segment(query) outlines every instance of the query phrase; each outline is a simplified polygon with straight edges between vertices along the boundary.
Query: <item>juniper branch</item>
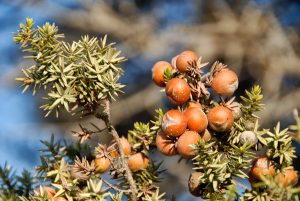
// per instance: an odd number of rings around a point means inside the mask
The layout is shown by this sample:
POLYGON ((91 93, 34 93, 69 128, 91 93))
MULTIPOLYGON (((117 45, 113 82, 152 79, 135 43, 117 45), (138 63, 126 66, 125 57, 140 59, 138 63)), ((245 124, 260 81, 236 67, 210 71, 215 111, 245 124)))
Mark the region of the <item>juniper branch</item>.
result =
POLYGON ((101 106, 103 107, 103 110, 95 112, 95 116, 98 118, 104 121, 109 133, 112 135, 117 144, 118 148, 118 152, 120 153, 120 157, 122 165, 126 173, 125 175, 130 187, 131 196, 131 200, 133 201, 137 201, 137 188, 131 171, 128 166, 127 160, 125 159, 125 155, 123 149, 120 139, 120 138, 117 132, 113 126, 111 122, 110 105, 110 101, 106 99, 102 102, 101 106))

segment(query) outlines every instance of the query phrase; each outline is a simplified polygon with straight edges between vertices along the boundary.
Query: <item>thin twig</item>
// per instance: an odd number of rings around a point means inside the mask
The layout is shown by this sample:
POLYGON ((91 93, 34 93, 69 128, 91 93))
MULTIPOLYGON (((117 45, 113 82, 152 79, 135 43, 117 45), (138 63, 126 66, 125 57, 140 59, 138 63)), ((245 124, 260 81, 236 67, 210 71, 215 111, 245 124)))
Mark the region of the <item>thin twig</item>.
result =
POLYGON ((107 186, 116 191, 124 192, 125 193, 130 193, 130 190, 121 189, 107 181, 108 180, 104 180, 102 177, 101 179, 107 186))
POLYGON ((132 173, 128 166, 127 160, 125 159, 125 155, 123 149, 119 136, 117 132, 113 126, 111 122, 110 107, 110 101, 108 100, 104 100, 102 104, 103 108, 103 111, 95 113, 95 116, 100 119, 103 120, 107 128, 109 133, 112 135, 118 146, 118 150, 120 154, 120 157, 122 165, 125 170, 126 174, 126 178, 128 182, 130 187, 131 199, 133 201, 137 201, 137 188, 135 182, 133 178, 132 173))

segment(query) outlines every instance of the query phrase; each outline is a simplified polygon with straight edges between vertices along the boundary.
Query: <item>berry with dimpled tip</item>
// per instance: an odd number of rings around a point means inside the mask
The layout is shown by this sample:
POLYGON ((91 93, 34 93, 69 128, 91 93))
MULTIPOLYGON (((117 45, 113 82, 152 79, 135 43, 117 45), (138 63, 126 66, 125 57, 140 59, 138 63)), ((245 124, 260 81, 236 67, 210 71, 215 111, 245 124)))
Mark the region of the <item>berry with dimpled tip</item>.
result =
POLYGON ((225 132, 229 130, 232 126, 234 122, 234 118, 232 112, 227 108, 223 106, 217 106, 213 108, 208 112, 208 121, 209 125, 214 131, 221 132, 225 132))
POLYGON ((177 150, 180 155, 185 158, 189 158, 193 157, 195 153, 194 152, 192 145, 196 145, 201 138, 201 137, 197 132, 193 131, 186 131, 185 133, 180 136, 177 142, 177 150))
POLYGON ((257 180, 261 180, 261 176, 274 176, 275 174, 275 169, 272 161, 271 161, 266 157, 258 157, 253 163, 252 167, 250 171, 250 176, 257 180))
POLYGON ((292 186, 297 184, 298 182, 298 176, 297 171, 296 171, 293 169, 286 169, 286 170, 278 174, 278 179, 279 185, 281 185, 283 187, 287 187, 288 185, 292 185, 292 186))
POLYGON ((181 72, 186 72, 193 62, 196 62, 198 59, 198 57, 196 53, 192 51, 183 51, 176 59, 176 65, 177 69, 181 72))
POLYGON ((170 136, 177 137, 183 134, 185 131, 187 127, 187 120, 185 116, 181 111, 173 109, 174 110, 169 110, 168 112, 164 114, 162 121, 162 131, 166 134, 170 136))
POLYGON ((191 91, 189 86, 185 80, 178 78, 172 78, 167 84, 165 90, 167 96, 171 101, 172 103, 176 105, 180 105, 188 101, 190 97, 191 91))
POLYGON ((177 154, 177 150, 175 146, 175 140, 165 134, 165 133, 161 131, 157 133, 156 140, 156 145, 159 151, 165 155, 168 156, 172 156, 177 154))
POLYGON ((34 190, 35 194, 37 195, 41 195, 41 192, 43 192, 46 193, 49 198, 51 198, 55 196, 56 192, 57 191, 53 188, 48 186, 42 186, 39 188, 34 190), (42 188, 42 191, 41 190, 42 188))
POLYGON ((172 70, 172 68, 171 64, 165 61, 158 61, 153 65, 152 72, 152 78, 155 84, 161 87, 165 87, 166 85, 164 79, 164 73, 166 69, 168 69, 172 70))
POLYGON ((235 91, 238 87, 238 78, 235 72, 226 68, 225 68, 220 71, 216 73, 213 77, 211 84, 211 87, 214 92, 220 96, 232 96, 235 91))
POLYGON ((131 155, 128 160, 128 166, 130 169, 130 170, 134 172, 146 169, 149 165, 149 159, 142 153, 137 153, 132 155, 131 155))
POLYGON ((191 130, 198 132, 202 132, 207 128, 208 122, 206 115, 200 108, 196 107, 191 107, 193 108, 188 108, 184 113, 187 119, 187 127, 191 130))
POLYGON ((109 159, 105 157, 100 157, 102 158, 97 158, 94 160, 95 166, 95 173, 105 173, 109 168, 111 163, 109 159))

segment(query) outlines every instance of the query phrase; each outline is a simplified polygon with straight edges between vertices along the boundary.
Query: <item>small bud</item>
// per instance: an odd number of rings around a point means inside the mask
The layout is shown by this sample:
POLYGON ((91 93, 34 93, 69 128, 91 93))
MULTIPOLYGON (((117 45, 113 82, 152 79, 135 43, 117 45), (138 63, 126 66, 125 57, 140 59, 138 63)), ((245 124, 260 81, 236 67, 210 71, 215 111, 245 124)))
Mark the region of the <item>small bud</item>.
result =
POLYGON ((255 123, 249 120, 245 122, 245 126, 244 124, 246 130, 253 130, 255 126, 255 123))
POLYGON ((33 21, 33 19, 31 18, 26 18, 26 25, 30 28, 32 28, 34 24, 33 21))
POLYGON ((241 117, 243 113, 242 113, 241 109, 241 105, 239 103, 235 102, 234 101, 231 105, 232 107, 231 111, 232 109, 232 115, 233 113, 234 120, 239 120, 241 117))
POLYGON ((251 131, 245 131, 241 133, 240 138, 239 137, 240 143, 241 145, 248 144, 252 146, 256 144, 257 144, 258 140, 258 139, 255 133, 251 131))

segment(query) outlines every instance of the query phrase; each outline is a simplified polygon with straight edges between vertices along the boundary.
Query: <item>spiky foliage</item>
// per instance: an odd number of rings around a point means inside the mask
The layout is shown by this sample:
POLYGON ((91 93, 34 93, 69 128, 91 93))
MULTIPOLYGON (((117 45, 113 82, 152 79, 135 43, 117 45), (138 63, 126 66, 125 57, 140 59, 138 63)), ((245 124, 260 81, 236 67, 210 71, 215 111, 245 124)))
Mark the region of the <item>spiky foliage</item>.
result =
POLYGON ((113 43, 107 44, 107 38, 105 35, 100 41, 95 37, 84 36, 78 42, 68 43, 62 40, 65 35, 58 33, 58 27, 54 24, 46 23, 41 27, 33 28, 34 23, 33 20, 27 18, 25 24, 20 24, 20 30, 15 33, 14 42, 21 44, 21 48, 29 55, 25 57, 34 60, 35 64, 29 68, 23 69, 24 77, 17 79, 23 82, 25 92, 29 87, 33 87, 33 93, 36 94, 36 88, 42 88, 48 91, 46 102, 42 107, 47 112, 45 116, 49 115, 52 110, 56 110, 58 116, 58 111, 62 106, 69 112, 71 107, 79 108, 91 112, 95 110, 100 100, 107 99, 114 99, 125 85, 118 83, 119 78, 123 71, 118 65, 126 59, 120 56, 120 51, 113 47, 113 43))
POLYGON ((250 162, 254 157, 255 155, 249 151, 249 146, 245 145, 241 147, 234 146, 225 148, 214 139, 207 143, 201 139, 195 148, 196 155, 193 159, 195 167, 193 168, 197 171, 204 173, 199 180, 199 184, 203 187, 203 198, 209 199, 213 199, 215 196, 223 198, 226 193, 227 186, 231 184, 235 184, 233 177, 247 178, 249 177, 245 174, 245 170, 250 167, 250 162))
POLYGON ((269 177, 264 177, 262 182, 258 183, 254 185, 252 190, 247 190, 244 195, 245 196, 240 196, 240 200, 245 201, 259 201, 264 200, 281 201, 285 200, 294 201, 298 201, 299 199, 300 188, 296 188, 291 186, 286 187, 282 187, 279 182, 278 177, 268 178, 269 177))
POLYGON ((148 153, 150 146, 155 138, 155 132, 152 132, 154 131, 150 129, 150 123, 148 123, 137 122, 133 124, 135 125, 134 126, 133 130, 129 130, 128 133, 128 140, 132 146, 133 150, 136 152, 142 152, 147 155, 148 155, 148 153))
POLYGON ((3 201, 13 201, 18 200, 18 196, 28 196, 32 191, 36 181, 32 176, 27 170, 23 170, 21 174, 22 175, 16 175, 16 174, 8 164, 6 164, 2 167, 0 167, 0 200, 3 201))
POLYGON ((285 130, 280 131, 280 123, 278 123, 276 127, 274 129, 274 133, 273 133, 269 131, 266 138, 268 149, 267 154, 269 158, 275 160, 277 169, 281 170, 292 165, 293 159, 297 157, 296 156, 295 151, 296 153, 295 147, 291 146, 292 141, 292 137, 287 133, 288 129, 289 128, 283 129, 285 130))
MULTIPOLYGON (((243 101, 241 104, 241 108, 242 114, 241 119, 240 117, 238 121, 234 122, 234 125, 231 130, 230 133, 228 140, 230 143, 235 144, 239 143, 239 138, 241 133, 246 130, 253 130, 256 134, 258 136, 264 135, 266 133, 263 131, 259 131, 258 128, 258 123, 257 119, 259 119, 259 118, 255 113, 262 110, 264 108, 264 104, 262 104, 263 95, 261 93, 261 87, 258 85, 256 85, 252 87, 251 91, 246 90, 245 92, 245 96, 240 96, 243 101), (251 124, 255 125, 256 123, 256 127, 251 128, 247 128, 247 124, 251 124)), ((261 139, 260 137, 259 140, 261 139)))

